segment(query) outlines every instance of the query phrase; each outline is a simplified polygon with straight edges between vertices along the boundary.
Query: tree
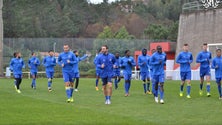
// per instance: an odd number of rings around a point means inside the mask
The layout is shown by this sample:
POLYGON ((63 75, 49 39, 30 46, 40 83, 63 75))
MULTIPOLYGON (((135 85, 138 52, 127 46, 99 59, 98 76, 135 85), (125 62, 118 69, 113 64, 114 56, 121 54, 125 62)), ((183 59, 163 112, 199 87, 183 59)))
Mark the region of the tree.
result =
POLYGON ((169 33, 167 28, 165 26, 158 24, 152 24, 148 26, 144 31, 145 34, 149 36, 150 40, 151 39, 159 40, 164 39, 164 40, 168 38, 169 33))

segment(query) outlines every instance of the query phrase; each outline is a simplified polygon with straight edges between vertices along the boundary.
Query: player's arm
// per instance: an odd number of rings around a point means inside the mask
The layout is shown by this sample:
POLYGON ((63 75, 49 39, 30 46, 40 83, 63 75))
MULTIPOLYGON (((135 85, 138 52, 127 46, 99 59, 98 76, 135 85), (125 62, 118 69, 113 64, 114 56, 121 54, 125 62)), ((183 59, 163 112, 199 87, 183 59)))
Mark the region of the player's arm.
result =
POLYGON ((207 61, 206 59, 202 59, 202 57, 201 53, 199 53, 196 59, 196 63, 201 63, 207 61))
POLYGON ((65 64, 62 60, 62 55, 60 54, 58 58, 58 66, 59 64, 62 68, 65 64))
POLYGON ((212 70, 213 69, 217 69, 218 67, 217 63, 216 65, 216 60, 214 58, 211 65, 212 70))
POLYGON ((132 66, 136 66, 135 59, 134 61, 133 57, 131 57, 131 64, 132 66))
POLYGON ((23 60, 22 61, 22 68, 25 68, 25 64, 23 60))
POLYGON ((83 61, 84 60, 89 56, 86 54, 80 58, 79 57, 79 61, 83 61))
POLYGON ((192 63, 193 61, 193 57, 191 53, 190 56, 189 63, 192 63))
POLYGON ((10 70, 13 71, 13 66, 14 62, 13 59, 11 59, 10 64, 10 70))
POLYGON ((176 59, 176 63, 182 64, 183 63, 187 63, 187 61, 182 59, 181 56, 181 54, 179 54, 176 59))

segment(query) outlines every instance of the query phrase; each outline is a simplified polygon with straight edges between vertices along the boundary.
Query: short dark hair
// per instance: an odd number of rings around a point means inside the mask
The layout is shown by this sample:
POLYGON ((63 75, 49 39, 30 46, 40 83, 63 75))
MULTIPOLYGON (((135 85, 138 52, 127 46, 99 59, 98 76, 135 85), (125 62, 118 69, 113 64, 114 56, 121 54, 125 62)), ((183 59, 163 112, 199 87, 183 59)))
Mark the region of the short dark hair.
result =
POLYGON ((49 50, 48 53, 53 52, 53 50, 49 50))
POLYGON ((77 51, 78 50, 74 50, 73 53, 76 53, 77 51))
POLYGON ((125 52, 125 54, 131 50, 125 50, 124 54, 125 52))
POLYGON ((108 46, 106 45, 102 45, 102 47, 106 47, 107 50, 108 48, 108 46))
POLYGON ((186 44, 185 42, 184 46, 188 46, 187 42, 186 44))
POLYGON ((18 52, 14 52, 13 55, 15 58, 17 56, 18 52))
POLYGON ((203 45, 207 46, 208 44, 207 43, 203 43, 203 45))
POLYGON ((31 55, 34 55, 35 53, 36 52, 32 52, 31 55))
POLYGON ((217 51, 215 52, 221 51, 221 49, 219 48, 215 50, 217 51))

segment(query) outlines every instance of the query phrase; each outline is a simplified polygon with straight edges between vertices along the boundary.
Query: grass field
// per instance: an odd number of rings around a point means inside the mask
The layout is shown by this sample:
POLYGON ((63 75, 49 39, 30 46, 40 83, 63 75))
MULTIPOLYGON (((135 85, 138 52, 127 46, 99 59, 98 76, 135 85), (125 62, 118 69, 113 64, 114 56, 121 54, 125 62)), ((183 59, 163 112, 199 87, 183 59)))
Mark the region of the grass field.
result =
POLYGON ((37 79, 37 89, 35 90, 31 89, 30 85, 31 79, 23 79, 21 86, 21 94, 16 93, 13 84, 13 79, 0 79, 0 125, 85 125, 129 125, 202 125, 213 125, 222 124, 222 100, 218 100, 218 95, 216 83, 212 80, 211 89, 211 97, 206 97, 204 92, 204 96, 199 96, 198 92, 199 90, 199 81, 192 81, 191 99, 187 99, 186 96, 182 97, 179 97, 179 81, 166 81, 165 86, 165 104, 157 104, 155 103, 152 95, 144 95, 141 82, 133 79, 129 97, 124 97, 123 82, 122 80, 117 91, 113 89, 112 104, 110 105, 104 105, 104 97, 102 91, 95 91, 94 84, 95 79, 86 79, 80 78, 79 92, 74 92, 74 103, 65 103, 66 99, 64 85, 62 79, 54 79, 53 86, 54 91, 49 93, 47 90, 47 79, 37 79))

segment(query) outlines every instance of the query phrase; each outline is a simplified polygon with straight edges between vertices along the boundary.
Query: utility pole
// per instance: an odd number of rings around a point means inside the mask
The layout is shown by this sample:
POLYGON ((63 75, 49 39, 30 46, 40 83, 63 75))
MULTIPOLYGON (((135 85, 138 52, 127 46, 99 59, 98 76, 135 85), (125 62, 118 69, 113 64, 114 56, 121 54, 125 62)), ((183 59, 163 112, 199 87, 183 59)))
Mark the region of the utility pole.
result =
POLYGON ((2 14, 3 0, 0 0, 0 76, 3 76, 3 21, 2 14))

